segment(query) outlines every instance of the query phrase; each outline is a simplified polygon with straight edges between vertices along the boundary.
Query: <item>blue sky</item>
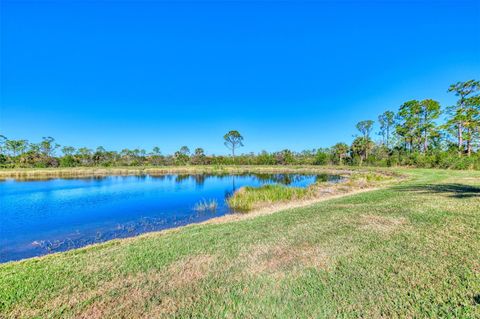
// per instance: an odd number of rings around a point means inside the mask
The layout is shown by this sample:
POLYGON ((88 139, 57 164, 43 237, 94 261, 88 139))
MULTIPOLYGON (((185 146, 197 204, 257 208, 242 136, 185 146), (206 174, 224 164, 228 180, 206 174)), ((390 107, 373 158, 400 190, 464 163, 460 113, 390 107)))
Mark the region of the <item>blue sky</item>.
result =
POLYGON ((376 119, 379 114, 388 109, 395 110, 405 100, 431 98, 439 100, 443 106, 453 104, 456 97, 446 92, 449 84, 473 78, 480 79, 480 1, 290 1, 211 1, 205 2, 115 1, 5 1, 1 0, 1 68, 0 133, 12 139, 24 138, 36 143, 43 136, 54 136, 61 145, 96 147, 101 145, 108 149, 160 147, 164 153, 171 153, 184 144, 192 148, 201 146, 209 153, 227 153, 222 141, 223 134, 232 129, 239 130, 246 137, 243 152, 274 151, 288 148, 296 151, 329 146, 339 141, 351 142, 355 123, 365 119, 376 119))

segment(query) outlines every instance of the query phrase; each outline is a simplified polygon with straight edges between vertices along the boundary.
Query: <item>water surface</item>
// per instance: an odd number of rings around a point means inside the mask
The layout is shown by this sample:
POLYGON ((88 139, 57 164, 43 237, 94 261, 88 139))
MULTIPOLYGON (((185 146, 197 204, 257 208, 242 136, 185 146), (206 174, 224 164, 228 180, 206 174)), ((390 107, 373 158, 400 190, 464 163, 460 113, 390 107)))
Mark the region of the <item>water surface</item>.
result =
POLYGON ((22 181, 16 180, 0 181, 0 262, 16 260, 79 247, 116 238, 124 238, 147 232, 160 230, 202 221, 234 212, 225 204, 225 199, 241 186, 258 186, 268 183, 280 183, 290 186, 305 187, 318 180, 335 182, 339 176, 321 175, 278 174, 206 175, 197 175, 117 176, 22 181), (217 200, 218 206, 215 211, 199 211, 194 209, 196 204, 203 200, 217 200))

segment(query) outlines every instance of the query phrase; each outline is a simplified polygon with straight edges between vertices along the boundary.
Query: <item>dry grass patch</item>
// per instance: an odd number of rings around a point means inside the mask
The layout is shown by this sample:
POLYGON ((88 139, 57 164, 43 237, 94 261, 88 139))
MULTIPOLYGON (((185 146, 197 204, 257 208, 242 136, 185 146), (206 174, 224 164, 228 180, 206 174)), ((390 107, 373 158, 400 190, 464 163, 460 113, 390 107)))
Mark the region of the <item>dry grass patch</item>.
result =
POLYGON ((253 245, 245 252, 239 258, 244 261, 246 265, 244 272, 250 275, 272 274, 276 276, 281 276, 288 272, 307 267, 312 267, 320 269, 326 269, 329 264, 329 255, 327 251, 318 246, 309 245, 297 246, 286 243, 276 243, 272 244, 265 244, 253 245))
POLYGON ((111 297, 94 303, 81 315, 85 318, 95 318, 93 314, 100 314, 98 318, 123 316, 140 318, 163 317, 172 315, 187 303, 192 303, 194 298, 183 298, 179 299, 172 297, 176 291, 188 289, 192 292, 201 280, 207 276, 212 264, 216 258, 210 255, 196 255, 173 263, 168 266, 166 270, 161 270, 153 272, 141 273, 126 280, 125 278, 108 284, 98 296, 113 296, 111 297), (115 313, 110 312, 115 309, 115 313))
POLYGON ((382 233, 390 233, 397 230, 402 226, 407 224, 407 219, 403 217, 389 217, 370 214, 362 214, 356 222, 360 229, 376 231, 382 233))
POLYGON ((13 317, 54 317, 95 318, 141 318, 162 317, 174 314, 183 305, 193 302, 193 298, 184 298, 178 299, 171 297, 179 291, 189 290, 191 293, 199 283, 199 281, 207 276, 216 257, 209 255, 196 255, 174 262, 165 268, 124 276, 119 276, 110 281, 98 282, 95 287, 74 291, 67 290, 59 293, 57 297, 52 300, 47 304, 36 304, 28 305, 32 308, 18 307, 12 311, 13 317))
POLYGON ((168 279, 169 285, 173 288, 177 288, 193 284, 204 278, 208 273, 210 267, 216 258, 210 255, 198 255, 193 257, 192 257, 176 262, 169 266, 168 272, 168 279))

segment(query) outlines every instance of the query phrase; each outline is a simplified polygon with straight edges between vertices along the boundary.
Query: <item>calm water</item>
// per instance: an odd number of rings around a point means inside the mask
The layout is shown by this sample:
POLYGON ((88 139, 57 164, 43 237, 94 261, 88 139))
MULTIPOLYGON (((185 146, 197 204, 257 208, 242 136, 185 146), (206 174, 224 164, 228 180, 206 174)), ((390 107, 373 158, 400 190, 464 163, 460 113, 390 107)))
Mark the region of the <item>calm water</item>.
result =
POLYGON ((16 260, 79 247, 116 238, 128 237, 144 233, 206 220, 213 217, 233 213, 225 203, 225 199, 241 186, 257 186, 268 183, 281 183, 286 185, 304 187, 318 180, 338 181, 338 177, 326 175, 295 175, 291 174, 263 175, 173 175, 151 176, 115 176, 88 178, 18 181, 12 180, 0 181, 0 262, 16 260), (200 212, 194 209, 195 204, 203 199, 209 200, 215 199, 218 204, 217 210, 200 212))

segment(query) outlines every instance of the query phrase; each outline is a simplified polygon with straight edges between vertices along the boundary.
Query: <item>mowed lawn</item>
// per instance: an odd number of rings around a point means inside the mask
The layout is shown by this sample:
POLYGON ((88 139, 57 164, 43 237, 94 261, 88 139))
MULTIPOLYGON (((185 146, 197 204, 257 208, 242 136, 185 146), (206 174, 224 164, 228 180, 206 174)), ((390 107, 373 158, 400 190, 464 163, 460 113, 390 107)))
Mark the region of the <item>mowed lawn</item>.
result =
POLYGON ((231 223, 195 225, 171 231, 111 242, 51 256, 0 265, 0 317, 29 317, 52 318, 67 317, 102 318, 168 317, 191 318, 257 318, 264 317, 287 318, 369 318, 422 317, 480 318, 480 172, 433 170, 401 170, 411 179, 388 188, 326 201, 308 207, 286 210, 273 214, 231 223))

